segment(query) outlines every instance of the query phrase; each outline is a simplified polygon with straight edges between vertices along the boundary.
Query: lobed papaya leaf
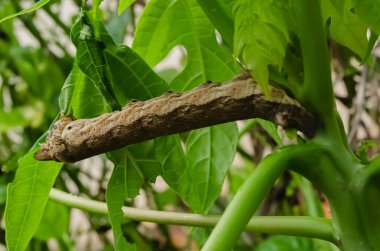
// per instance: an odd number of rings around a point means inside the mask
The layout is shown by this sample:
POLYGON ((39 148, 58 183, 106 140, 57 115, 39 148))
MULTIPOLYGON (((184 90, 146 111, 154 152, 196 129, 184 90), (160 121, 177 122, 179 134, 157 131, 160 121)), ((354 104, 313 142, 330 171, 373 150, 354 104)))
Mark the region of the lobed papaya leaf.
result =
POLYGON ((368 44, 367 35, 367 26, 360 19, 357 14, 351 11, 352 5, 350 4, 351 0, 321 0, 321 6, 323 19, 326 23, 330 19, 330 24, 329 28, 330 32, 330 36, 337 42, 347 47, 354 52, 361 58, 364 58, 365 56, 368 44))
POLYGON ((236 56, 241 56, 243 61, 247 68, 251 70, 254 77, 262 89, 265 95, 269 96, 268 82, 269 76, 268 65, 274 65, 281 69, 285 58, 287 45, 290 41, 290 33, 295 31, 295 23, 290 6, 290 1, 260 0, 255 1, 245 0, 237 0, 234 6, 235 25, 234 42, 234 50, 236 56))
POLYGON ((353 9, 350 11, 355 13, 366 25, 372 29, 375 33, 380 34, 380 17, 378 13, 380 13, 380 1, 378 0, 351 0, 351 1, 345 0, 350 3, 352 2, 353 4, 353 9))
POLYGON ((195 0, 153 0, 148 3, 137 26, 132 48, 141 56, 145 59, 150 66, 155 66, 166 56, 171 49, 177 45, 181 45, 185 47, 188 56, 187 63, 183 71, 172 80, 170 85, 174 91, 184 91, 189 90, 209 80, 214 81, 222 81, 233 78, 240 69, 235 60, 216 42, 215 29, 205 14, 195 0))

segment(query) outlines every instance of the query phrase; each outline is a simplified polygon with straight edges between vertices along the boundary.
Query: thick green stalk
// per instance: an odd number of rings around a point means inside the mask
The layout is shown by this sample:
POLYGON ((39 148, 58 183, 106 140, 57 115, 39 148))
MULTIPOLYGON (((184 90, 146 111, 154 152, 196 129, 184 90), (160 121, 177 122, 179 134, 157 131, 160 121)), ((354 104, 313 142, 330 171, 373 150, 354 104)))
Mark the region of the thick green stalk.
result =
POLYGON ((238 239, 242 231, 244 231, 245 227, 276 180, 280 177, 284 170, 288 168, 294 158, 298 158, 306 155, 307 156, 310 151, 315 153, 314 147, 300 147, 296 146, 286 148, 267 157, 262 161, 248 179, 244 183, 235 196, 210 236, 202 250, 206 251, 223 250, 231 250, 238 239))
MULTIPOLYGON (((355 160, 346 155, 338 149, 327 145, 319 145, 321 150, 299 158, 293 162, 295 164, 292 169, 309 179, 315 186, 327 196, 330 205, 334 230, 334 235, 338 245, 341 249, 346 251, 361 250, 359 251, 379 250, 380 244, 380 191, 378 186, 378 182, 366 183, 367 179, 363 179, 363 175, 369 167, 366 168, 355 160), (346 170, 354 170, 351 172, 343 172, 346 170)), ((312 146, 316 142, 308 142, 304 147, 312 146)))
POLYGON ((304 83, 302 92, 302 103, 306 105, 318 114, 322 121, 322 129, 326 132, 328 137, 335 142, 344 143, 340 135, 345 132, 340 132, 336 117, 336 110, 331 77, 330 61, 328 55, 327 40, 324 29, 324 25, 321 14, 320 5, 320 1, 316 0, 304 1, 306 0, 295 0, 296 19, 298 26, 298 33, 300 41, 302 53, 304 69, 304 83))
MULTIPOLYGON (((258 216, 251 219, 246 227, 246 231, 274 234, 290 235, 316 238, 329 241, 333 241, 331 221, 323 218, 311 217, 281 216, 258 216)), ((138 209, 129 207, 123 207, 124 216, 126 220, 131 220, 153 222, 163 224, 170 224, 203 227, 214 227, 220 219, 219 216, 192 214, 138 209)), ((108 214, 107 206, 105 203, 83 198, 66 193, 53 188, 50 194, 50 199, 68 206, 85 210, 91 212, 106 215, 108 214)))

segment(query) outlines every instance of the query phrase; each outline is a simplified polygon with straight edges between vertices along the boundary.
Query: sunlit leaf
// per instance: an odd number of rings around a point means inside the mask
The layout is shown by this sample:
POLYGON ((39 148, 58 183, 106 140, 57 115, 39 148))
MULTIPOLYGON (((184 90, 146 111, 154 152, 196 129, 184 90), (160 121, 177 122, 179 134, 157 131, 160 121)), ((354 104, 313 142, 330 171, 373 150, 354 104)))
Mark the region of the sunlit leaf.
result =
POLYGON ((170 84, 173 90, 180 91, 189 90, 208 80, 215 81, 224 81, 233 77, 240 70, 235 61, 216 41, 215 30, 200 7, 195 0, 154 0, 149 2, 145 8, 137 27, 133 44, 133 49, 143 57, 150 66, 154 66, 160 62, 169 52, 175 45, 181 45, 185 47, 188 54, 187 63, 183 71, 179 75, 174 78, 170 84))
POLYGON ((254 1, 246 0, 237 0, 234 5, 235 23, 234 51, 237 56, 241 56, 247 68, 252 70, 252 74, 263 90, 266 95, 269 95, 268 82, 269 74, 268 65, 274 65, 281 69, 286 53, 287 46, 290 41, 290 31, 294 30, 294 22, 292 12, 289 7, 289 1, 263 0, 254 1))
POLYGON ((321 3, 322 12, 324 20, 326 21, 330 18, 330 33, 331 37, 339 43, 349 48, 350 49, 362 58, 365 56, 366 51, 368 43, 367 38, 367 26, 360 20, 356 14, 351 11, 352 6, 347 3, 351 1, 337 0, 322 0, 321 3))
POLYGON ((0 18, 0 23, 1 23, 9 19, 25 14, 36 10, 40 8, 49 2, 51 0, 41 0, 35 3, 30 7, 17 13, 9 15, 10 16, 3 17, 1 20, 0 18))
POLYGON ((378 34, 380 34, 380 0, 351 0, 354 4, 354 11, 362 21, 366 24, 374 31, 378 34))
POLYGON ((52 161, 42 162, 34 159, 34 154, 38 149, 38 147, 23 157, 18 168, 13 182, 9 184, 8 189, 5 217, 6 237, 7 247, 9 251, 24 251, 32 237, 37 230, 41 219, 48 199, 49 193, 60 170, 63 164, 52 161))

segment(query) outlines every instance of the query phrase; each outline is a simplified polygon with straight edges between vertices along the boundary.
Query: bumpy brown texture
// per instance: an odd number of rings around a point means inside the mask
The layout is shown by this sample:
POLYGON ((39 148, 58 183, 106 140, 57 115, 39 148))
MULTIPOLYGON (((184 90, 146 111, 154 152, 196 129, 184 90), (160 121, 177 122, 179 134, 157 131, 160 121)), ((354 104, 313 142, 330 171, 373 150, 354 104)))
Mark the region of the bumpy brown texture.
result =
POLYGON ((68 118, 64 117, 56 123, 45 142, 35 156, 39 160, 52 160, 67 162, 73 162, 128 145, 157 137, 227 122, 252 118, 262 118, 273 122, 286 128, 293 127, 311 137, 317 128, 318 122, 315 116, 307 111, 296 101, 290 98, 281 90, 275 87, 270 86, 271 100, 265 98, 257 84, 248 73, 244 73, 224 84, 216 83, 207 83, 193 90, 183 93, 168 93, 150 100, 139 102, 132 102, 120 111, 104 114, 98 117, 90 119, 80 119, 72 121, 68 118))

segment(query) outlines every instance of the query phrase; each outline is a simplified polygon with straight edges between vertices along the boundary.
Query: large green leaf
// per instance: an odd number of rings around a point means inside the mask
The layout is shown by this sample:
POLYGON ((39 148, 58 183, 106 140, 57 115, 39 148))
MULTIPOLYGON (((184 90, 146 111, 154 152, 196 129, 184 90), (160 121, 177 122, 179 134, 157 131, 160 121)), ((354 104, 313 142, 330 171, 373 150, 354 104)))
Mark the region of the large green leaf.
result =
POLYGON ((17 13, 12 14, 2 18, 1 20, 0 18, 0 23, 1 23, 7 20, 18 16, 21 15, 34 11, 40 8, 49 2, 51 0, 41 0, 35 3, 30 7, 17 13))
POLYGON ((349 4, 350 0, 322 0, 321 3, 323 18, 326 22, 331 17, 330 26, 330 33, 331 37, 339 43, 349 48, 350 49, 362 58, 364 57, 367 49, 368 44, 367 37, 367 26, 360 20, 356 14, 351 11, 352 6, 349 4))
POLYGON ((229 123, 200 129, 191 132, 187 139, 186 146, 186 150, 188 161, 188 168, 192 178, 192 189, 190 190, 189 201, 190 205, 194 208, 196 212, 203 213, 208 211, 220 193, 226 173, 230 167, 234 158, 238 141, 238 132, 236 123, 229 123))
POLYGON ((7 200, 5 216, 6 237, 7 247, 10 251, 24 251, 32 237, 38 228, 41 219, 47 202, 50 190, 63 164, 51 161, 45 162, 41 162, 34 159, 34 154, 38 149, 38 147, 24 156, 20 163, 13 181, 8 187, 7 200))
POLYGON ((157 160, 161 163, 162 167, 162 177, 172 189, 176 191, 183 200, 189 201, 190 191, 193 183, 191 175, 189 171, 186 156, 184 152, 178 135, 174 135, 170 137, 160 137, 155 139, 156 146, 155 147, 157 160))
POLYGON ((182 199, 186 200, 194 211, 200 213, 204 213, 208 211, 220 193, 225 176, 234 158, 238 139, 238 132, 235 122, 200 129, 192 131, 187 138, 186 147, 186 156, 183 150, 181 144, 173 138, 169 139, 161 138, 156 139, 156 142, 160 142, 160 145, 156 146, 156 156, 163 166, 163 171, 162 175, 166 182, 180 195, 182 199))
POLYGON ((68 231, 69 223, 69 208, 62 204, 52 201, 48 201, 45 208, 42 218, 37 231, 34 236, 36 238, 43 241, 47 241, 50 238, 60 238, 68 231))
MULTIPOLYGON (((373 30, 378 34, 380 34, 380 0, 352 0, 353 3, 354 1, 354 10, 355 12, 361 20, 365 23, 373 30)), ((346 0, 347 1, 351 2, 352 1, 346 0)))
POLYGON ((161 167, 159 162, 155 160, 154 141, 150 140, 145 142, 142 144, 135 144, 119 150, 109 153, 110 158, 114 162, 115 166, 121 165, 125 168, 126 175, 125 189, 127 192, 126 197, 132 198, 139 194, 139 190, 145 182, 154 182, 156 177, 161 174, 161 167))
POLYGON ((122 45, 120 46, 108 46, 104 52, 108 64, 114 90, 116 94, 117 99, 120 104, 124 105, 132 99, 145 100, 153 98, 162 94, 168 91, 169 87, 166 82, 155 73, 140 56, 127 46, 122 45))
POLYGON ((175 91, 183 91, 191 89, 208 80, 217 81, 224 81, 233 77, 240 70, 235 61, 216 41, 215 30, 200 7, 195 0, 151 0, 145 8, 136 30, 135 37, 132 48, 144 58, 151 67, 158 64, 168 53, 174 46, 181 45, 186 48, 188 56, 187 63, 184 69, 179 75, 174 78, 170 84, 175 91))
POLYGON ((132 198, 139 194, 139 190, 145 182, 153 182, 157 176, 161 174, 161 166, 159 162, 155 161, 154 142, 155 141, 151 140, 140 144, 132 145, 122 149, 108 153, 109 158, 113 161, 115 166, 107 187, 107 204, 111 223, 115 240, 115 249, 120 251, 125 250, 135 250, 134 246, 127 242, 123 236, 123 232, 121 228, 123 217, 122 207, 126 198, 132 198))
POLYGON ((104 57, 102 52, 104 45, 103 43, 96 40, 95 33, 99 36, 98 29, 94 29, 94 25, 90 24, 91 20, 87 17, 86 12, 80 12, 80 13, 76 21, 72 27, 71 34, 71 39, 77 48, 76 59, 77 64, 82 71, 91 79, 96 87, 105 99, 110 107, 114 110, 121 108, 115 99, 109 79, 107 77, 106 71, 107 71, 104 57))
POLYGON ((75 61, 73 64, 73 68, 65 82, 59 97, 59 102, 61 111, 67 115, 71 115, 77 118, 89 118, 94 117, 107 112, 111 111, 110 107, 107 104, 103 97, 99 92, 90 78, 80 70, 75 61))
POLYGON ((289 1, 263 0, 252 1, 250 0, 237 0, 234 7, 235 21, 234 51, 237 56, 242 56, 243 61, 248 68, 252 70, 252 74, 263 90, 265 94, 268 94, 268 65, 274 65, 281 69, 286 53, 287 46, 290 41, 290 31, 294 29, 294 22, 292 14, 289 7, 289 1))

